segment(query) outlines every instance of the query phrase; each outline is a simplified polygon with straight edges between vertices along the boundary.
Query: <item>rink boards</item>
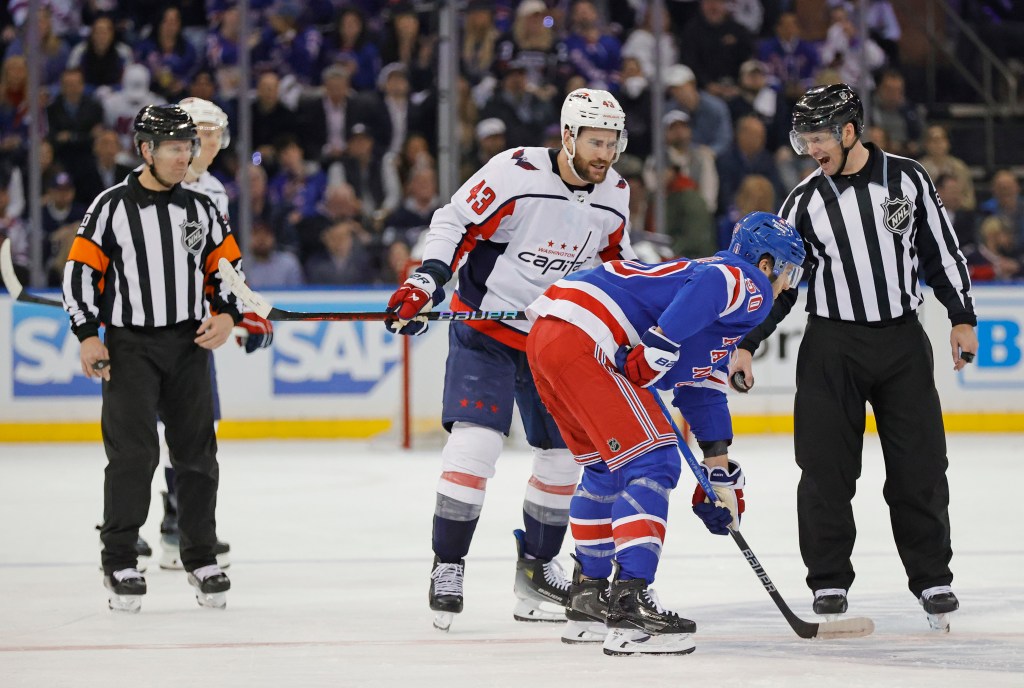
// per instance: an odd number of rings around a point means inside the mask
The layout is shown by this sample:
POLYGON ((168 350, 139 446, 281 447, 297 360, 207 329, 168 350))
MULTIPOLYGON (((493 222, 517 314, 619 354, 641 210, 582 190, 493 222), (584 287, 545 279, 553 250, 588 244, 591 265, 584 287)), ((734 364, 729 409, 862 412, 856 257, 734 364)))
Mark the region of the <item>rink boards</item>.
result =
MULTIPOLYGON (((231 341, 215 353, 223 417, 221 437, 278 438, 364 438, 395 431, 402 411, 402 342, 375 322, 309 322, 277 323, 273 347, 247 355, 231 341)), ((65 314, 60 309, 17 302, 0 295, 0 441, 58 441, 99 439, 99 385, 80 372, 78 342, 70 332, 65 314)), ((953 372, 949 349, 949 323, 942 307, 929 292, 920 315, 933 344, 937 382, 949 431, 1024 431, 1024 287, 978 286, 976 292, 980 349, 976 362, 957 374, 953 372)), ((755 393, 730 396, 736 432, 786 432, 790 431, 796 355, 805 321, 802 299, 755 358, 755 393)), ((416 427, 436 426, 439 420, 448 324, 435 323, 427 334, 413 339, 412 376, 413 421, 416 427)), ((268 292, 264 295, 281 308, 299 311, 379 311, 392 290, 340 290, 268 292)))

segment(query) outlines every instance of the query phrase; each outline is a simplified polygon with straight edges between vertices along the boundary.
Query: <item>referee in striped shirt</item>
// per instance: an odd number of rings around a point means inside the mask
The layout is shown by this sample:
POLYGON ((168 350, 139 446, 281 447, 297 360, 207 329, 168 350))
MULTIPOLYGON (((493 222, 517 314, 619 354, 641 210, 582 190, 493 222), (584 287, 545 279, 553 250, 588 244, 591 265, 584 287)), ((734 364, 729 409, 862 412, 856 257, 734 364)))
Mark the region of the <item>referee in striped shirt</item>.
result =
MULTIPOLYGON (((797 358, 797 387, 794 412, 796 461, 802 471, 797 493, 800 546, 817 614, 837 614, 847 611, 846 596, 855 576, 851 558, 856 532, 851 503, 861 469, 866 402, 872 404, 887 471, 883 495, 889 507, 893 534, 912 592, 931 616, 958 609, 952 583, 946 447, 940 404, 934 381, 932 347, 916 314, 924 298, 918 280, 924 279, 947 311, 951 323, 950 352, 954 370, 961 370, 977 353, 976 320, 965 259, 929 175, 920 164, 861 142, 863 107, 855 92, 846 83, 812 88, 795 104, 791 139, 796 152, 813 156, 820 166, 790 193, 779 213, 795 226, 806 242, 808 263, 807 324, 797 358)), ((752 387, 751 355, 786 316, 797 298, 795 289, 781 295, 768 318, 742 341, 732 370, 741 370, 752 387)))
POLYGON ((145 594, 145 581, 137 570, 135 543, 149 512, 151 479, 160 459, 156 417, 162 418, 177 475, 181 559, 191 584, 205 593, 226 591, 231 583, 215 564, 215 510, 218 482, 209 351, 225 343, 241 316, 236 299, 220 281, 216 268, 221 257, 240 267, 240 252, 226 221, 208 196, 180 186, 199 145, 195 124, 181 107, 169 105, 144 107, 135 119, 135 142, 145 165, 102 193, 92 203, 74 240, 63 279, 64 304, 81 345, 81 366, 86 376, 102 378, 102 433, 108 461, 105 473, 102 565, 113 609, 118 596, 134 596, 136 612, 140 595, 145 594), (106 325, 105 342, 97 336, 101 322, 106 325))

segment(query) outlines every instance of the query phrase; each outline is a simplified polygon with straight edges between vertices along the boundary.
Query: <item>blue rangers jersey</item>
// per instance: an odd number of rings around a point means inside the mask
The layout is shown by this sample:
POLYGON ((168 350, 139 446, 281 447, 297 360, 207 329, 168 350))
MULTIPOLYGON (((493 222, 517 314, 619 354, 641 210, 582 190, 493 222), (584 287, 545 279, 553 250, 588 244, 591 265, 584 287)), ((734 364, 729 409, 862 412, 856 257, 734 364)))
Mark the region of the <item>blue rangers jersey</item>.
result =
POLYGON ((656 265, 630 260, 611 261, 595 268, 574 273, 556 282, 528 307, 527 314, 532 320, 546 315, 570 322, 589 334, 608 362, 614 362, 619 347, 636 345, 645 331, 656 324, 670 340, 680 344, 678 363, 656 384, 659 389, 673 390, 673 402, 678 406, 700 440, 730 439, 732 435, 725 397, 729 357, 743 336, 766 318, 774 302, 769 278, 755 266, 725 250, 712 257, 693 260, 684 258, 656 265))

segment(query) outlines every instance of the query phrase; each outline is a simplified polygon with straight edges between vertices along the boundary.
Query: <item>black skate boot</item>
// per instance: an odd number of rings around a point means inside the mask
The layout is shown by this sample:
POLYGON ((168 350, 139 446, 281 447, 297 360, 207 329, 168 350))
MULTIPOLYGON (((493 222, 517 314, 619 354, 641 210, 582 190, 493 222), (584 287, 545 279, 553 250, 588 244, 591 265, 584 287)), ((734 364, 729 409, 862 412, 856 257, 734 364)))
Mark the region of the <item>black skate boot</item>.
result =
MULTIPOLYGON (((143 537, 139 534, 135 547, 136 554, 138 558, 136 569, 141 573, 145 572, 147 568, 147 561, 152 556, 153 552, 151 547, 143 537)), ((101 531, 103 525, 97 524, 95 527, 97 531, 101 531)), ((99 569, 103 571, 102 564, 99 569)), ((100 543, 102 549, 102 539, 100 543)))
POLYGON ((433 624, 438 630, 448 631, 454 616, 463 610, 463 584, 465 568, 464 558, 457 563, 442 563, 435 554, 431 576, 428 601, 431 609, 437 612, 433 624))
POLYGON ((825 588, 814 591, 814 599, 812 605, 813 612, 820 615, 825 615, 830 622, 848 610, 847 590, 835 588, 825 588))
POLYGON ((950 628, 948 614, 959 609, 959 601, 949 586, 936 586, 924 590, 920 596, 919 601, 927 615, 931 629, 942 632, 949 632, 950 628))
POLYGON ((647 654, 658 655, 679 655, 691 653, 696 648, 691 634, 696 633, 696 624, 661 606, 656 594, 644 579, 619 580, 617 570, 610 589, 607 622, 609 632, 603 644, 603 650, 606 655, 619 656, 647 654))
MULTIPOLYGON (((178 527, 177 499, 175 493, 161 492, 164 508, 164 515, 161 525, 161 558, 159 564, 160 568, 167 570, 184 570, 180 557, 180 543, 178 527)), ((230 547, 228 543, 217 540, 214 546, 214 554, 217 559, 217 564, 223 569, 230 567, 230 547)))
POLYGON ((518 529, 513 531, 516 541, 518 559, 517 560, 514 593, 518 600, 514 610, 514 619, 518 621, 531 622, 554 622, 558 623, 566 621, 565 609, 568 604, 570 583, 557 560, 545 560, 525 557, 525 531, 518 529))
POLYGON ((226 592, 230 590, 231 584, 227 576, 218 565, 208 565, 188 573, 187 578, 190 585, 195 588, 197 601, 200 606, 211 608, 222 609, 226 607, 226 592))
POLYGON ((583 576, 581 562, 573 555, 575 562, 573 577, 569 592, 569 603, 566 607, 565 614, 568 624, 562 635, 562 642, 569 644, 583 644, 601 642, 606 638, 608 631, 605 621, 607 617, 609 593, 609 584, 607 579, 597 578, 587 578, 583 576))
POLYGON ((147 593, 147 585, 145 579, 135 567, 116 571, 112 574, 104 575, 104 586, 109 590, 108 601, 108 606, 111 610, 132 613, 138 613, 141 608, 141 597, 147 593))

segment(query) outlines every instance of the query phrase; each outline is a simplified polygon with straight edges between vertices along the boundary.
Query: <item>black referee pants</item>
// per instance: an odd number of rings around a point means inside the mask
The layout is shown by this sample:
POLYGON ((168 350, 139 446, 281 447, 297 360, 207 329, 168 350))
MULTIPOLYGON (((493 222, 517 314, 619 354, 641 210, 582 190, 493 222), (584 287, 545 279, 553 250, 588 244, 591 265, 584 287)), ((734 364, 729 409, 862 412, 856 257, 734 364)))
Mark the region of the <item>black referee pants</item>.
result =
POLYGON ((165 425, 165 434, 175 470, 182 564, 187 571, 217 562, 213 550, 215 542, 215 511, 219 472, 216 454, 209 351, 194 344, 198 322, 192 321, 161 328, 107 328, 106 340, 111 362, 111 380, 103 383, 102 432, 108 462, 105 473, 102 565, 106 573, 138 565, 135 547, 139 531, 149 513, 153 475, 159 463, 160 449, 156 421, 158 415, 165 425))
POLYGON ((933 377, 933 357, 930 342, 916 317, 880 328, 810 317, 798 353, 795 410, 795 454, 802 473, 797 492, 800 549, 808 572, 806 580, 810 589, 850 588, 855 576, 851 556, 857 532, 851 504, 861 472, 866 401, 872 405, 883 452, 886 476, 882 495, 888 505, 895 542, 908 577, 909 588, 916 596, 929 587, 952 583, 949 565, 952 555, 948 509, 947 456, 941 408, 933 377))

